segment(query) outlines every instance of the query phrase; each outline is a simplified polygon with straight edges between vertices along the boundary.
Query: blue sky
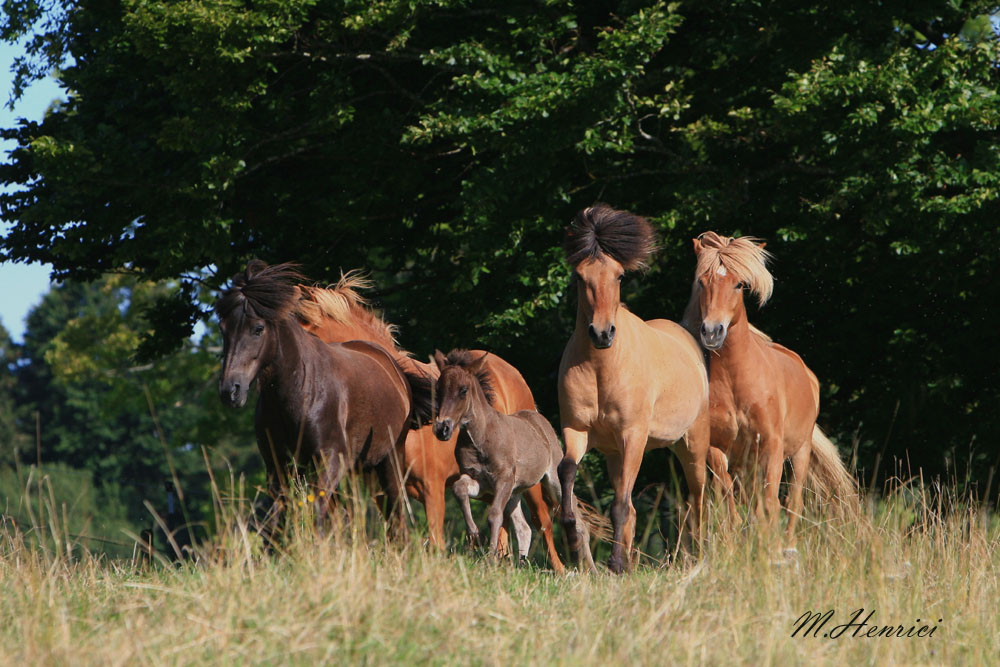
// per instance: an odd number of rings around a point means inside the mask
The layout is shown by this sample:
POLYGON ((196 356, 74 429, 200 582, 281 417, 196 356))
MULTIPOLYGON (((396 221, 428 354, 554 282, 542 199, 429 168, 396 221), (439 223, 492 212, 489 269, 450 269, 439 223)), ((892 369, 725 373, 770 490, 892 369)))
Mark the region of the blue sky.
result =
MULTIPOLYGON (((38 303, 49 286, 50 266, 41 264, 17 264, 6 262, 0 264, 0 321, 10 332, 15 341, 20 342, 23 338, 25 316, 31 307, 38 303)), ((8 44, 0 44, 0 82, 4 83, 0 89, 0 127, 13 127, 16 118, 26 118, 39 121, 53 100, 61 96, 61 89, 51 77, 33 85, 11 110, 6 103, 9 98, 12 76, 10 68, 15 57, 21 53, 21 48, 8 44)), ((9 160, 8 152, 14 148, 14 142, 0 141, 0 159, 5 162, 9 160)), ((0 231, 5 234, 9 225, 0 223, 0 231)))

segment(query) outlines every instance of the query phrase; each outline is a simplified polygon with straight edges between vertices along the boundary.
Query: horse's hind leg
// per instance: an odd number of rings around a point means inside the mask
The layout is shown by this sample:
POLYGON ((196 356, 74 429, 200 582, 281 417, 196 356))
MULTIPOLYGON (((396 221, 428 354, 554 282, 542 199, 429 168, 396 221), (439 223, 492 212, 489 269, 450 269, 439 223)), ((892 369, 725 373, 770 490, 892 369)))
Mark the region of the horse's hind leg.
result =
POLYGON ((509 512, 512 531, 516 537, 518 545, 518 562, 527 562, 531 539, 531 529, 525 517, 521 506, 520 497, 516 497, 513 501, 513 506, 509 512))
POLYGON ((465 520, 469 541, 472 546, 479 546, 479 531, 472 514, 470 502, 470 497, 478 497, 480 490, 480 484, 466 474, 462 474, 455 482, 452 487, 453 492, 457 498, 465 520))
POLYGON ((798 519, 802 514, 804 505, 803 500, 803 486, 807 478, 811 457, 811 440, 807 440, 792 457, 792 477, 786 501, 786 509, 788 516, 788 521, 786 531, 786 548, 792 549, 795 545, 795 526, 798 519))
MULTIPOLYGON (((548 556, 554 570, 558 573, 565 569, 556 549, 553 531, 552 510, 558 512, 558 504, 548 504, 543 487, 543 482, 527 489, 523 495, 526 502, 530 508, 532 523, 541 534, 545 544, 548 556)), ((558 476, 553 476, 553 480, 558 491, 558 476)), ((556 475, 554 467, 551 474, 556 475)), ((554 498, 560 498, 557 494, 554 498)))

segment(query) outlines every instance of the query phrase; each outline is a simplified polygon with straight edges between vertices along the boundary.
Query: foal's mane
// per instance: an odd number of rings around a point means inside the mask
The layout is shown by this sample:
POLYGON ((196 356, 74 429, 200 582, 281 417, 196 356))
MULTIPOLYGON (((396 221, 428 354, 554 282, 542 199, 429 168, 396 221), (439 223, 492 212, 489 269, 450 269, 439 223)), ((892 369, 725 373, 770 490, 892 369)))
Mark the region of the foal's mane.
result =
POLYGON ((269 265, 259 260, 251 260, 244 271, 237 274, 232 278, 231 285, 218 300, 215 307, 220 318, 224 319, 237 308, 242 307, 244 312, 249 311, 265 321, 274 322, 285 318, 295 310, 298 294, 295 283, 306 280, 296 263, 285 263, 269 265))
MULTIPOLYGON (((445 356, 446 366, 456 366, 468 370, 471 365, 482 357, 482 355, 478 355, 467 349, 453 349, 445 356)), ((484 365, 475 376, 488 402, 491 406, 495 404, 496 393, 493 384, 493 376, 484 365)))
POLYGON ((324 317, 343 324, 360 326, 369 332, 372 340, 390 351, 399 350, 395 337, 397 329, 394 325, 387 323, 377 314, 371 310, 369 301, 360 294, 359 290, 372 288, 372 282, 361 270, 355 269, 341 275, 337 283, 326 287, 299 285, 300 296, 295 313, 303 323, 316 327, 322 327, 324 317))
POLYGON ((701 250, 698 255, 696 277, 715 272, 721 267, 733 275, 739 281, 745 283, 752 293, 757 294, 761 307, 769 299, 773 291, 773 278, 766 266, 767 261, 773 256, 759 244, 760 239, 748 236, 736 238, 722 236, 710 231, 701 234, 698 238, 701 244, 701 250))
POLYGON ((616 210, 605 204, 598 204, 580 211, 567 229, 563 246, 568 263, 575 266, 585 259, 595 259, 608 256, 620 263, 625 270, 644 270, 648 268, 647 260, 656 247, 656 236, 649 222, 642 217, 626 211, 616 210))

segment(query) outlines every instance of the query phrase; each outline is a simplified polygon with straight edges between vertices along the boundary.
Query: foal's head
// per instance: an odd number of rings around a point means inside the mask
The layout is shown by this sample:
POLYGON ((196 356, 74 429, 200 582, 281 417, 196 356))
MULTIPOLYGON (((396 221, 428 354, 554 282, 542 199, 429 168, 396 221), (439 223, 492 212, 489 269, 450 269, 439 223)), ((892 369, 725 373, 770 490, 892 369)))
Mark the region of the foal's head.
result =
POLYGON ((752 237, 731 238, 721 236, 713 232, 706 232, 692 241, 697 258, 696 283, 694 287, 699 303, 701 324, 699 332, 702 345, 709 350, 717 350, 723 346, 731 323, 738 313, 745 312, 742 293, 747 289, 758 295, 760 306, 765 303, 773 291, 773 279, 766 267, 766 262, 771 256, 764 248, 765 244, 752 237))
POLYGON ((587 326, 588 335, 596 349, 610 348, 616 335, 616 316, 620 303, 620 285, 626 271, 647 268, 646 261, 655 247, 655 235, 649 223, 641 217, 600 204, 579 212, 567 231, 564 247, 568 261, 573 267, 578 290, 578 314, 587 326))
POLYGON ((453 350, 446 356, 436 350, 433 359, 440 372, 437 382, 437 391, 438 397, 433 429, 437 438, 443 441, 450 439, 456 430, 470 422, 473 405, 483 401, 492 403, 493 392, 489 372, 484 368, 488 352, 476 358, 468 350, 453 350))
POLYGON ((223 368, 219 383, 220 398, 224 404, 241 408, 246 402, 250 385, 273 352, 276 326, 291 314, 297 303, 299 291, 294 283, 305 280, 294 264, 281 264, 270 266, 258 260, 252 260, 244 271, 234 276, 229 287, 215 304, 224 341, 223 356, 223 368))

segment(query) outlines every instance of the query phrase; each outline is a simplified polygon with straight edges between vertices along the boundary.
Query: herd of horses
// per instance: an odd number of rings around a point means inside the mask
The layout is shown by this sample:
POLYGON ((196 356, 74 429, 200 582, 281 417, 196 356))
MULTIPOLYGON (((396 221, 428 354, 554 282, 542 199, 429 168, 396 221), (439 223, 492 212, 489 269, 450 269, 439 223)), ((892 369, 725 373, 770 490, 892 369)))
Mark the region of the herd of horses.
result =
POLYGON ((613 541, 608 567, 617 573, 632 567, 636 515, 631 496, 644 453, 654 448, 671 447, 681 463, 689 489, 685 519, 694 542, 700 542, 710 472, 733 517, 737 493, 754 493, 760 520, 773 524, 779 516, 779 487, 786 459, 791 461, 786 500, 786 546, 794 549, 796 519, 803 513, 803 488, 808 485, 823 503, 845 507, 857 502, 856 486, 833 445, 816 426, 819 404, 818 380, 797 354, 774 342, 748 322, 743 296, 747 290, 765 303, 773 288, 765 246, 753 237, 729 238, 708 231, 693 241, 697 262, 690 301, 680 324, 664 319, 644 321, 621 304, 620 285, 625 272, 645 269, 657 240, 645 218, 600 204, 580 211, 568 228, 563 246, 578 290, 577 320, 563 353, 557 384, 563 447, 550 423, 537 412, 532 393, 519 371, 496 355, 479 350, 436 351, 430 363, 419 362, 395 342, 395 328, 374 312, 359 292, 370 284, 354 271, 327 289, 310 285, 294 264, 267 265, 255 260, 235 276, 215 306, 225 343, 219 389, 223 403, 242 408, 255 381, 259 390, 254 425, 273 503, 265 528, 269 533, 280 525, 290 469, 315 468, 318 492, 312 495, 318 522, 330 511, 337 485, 347 471, 375 469, 387 499, 385 505, 393 531, 405 531, 403 493, 425 505, 430 543, 443 547, 446 491, 450 488, 459 501, 472 542, 480 535, 468 499, 487 499, 490 553, 506 553, 513 531, 521 558, 526 556, 532 533, 519 501, 525 499, 533 527, 542 535, 553 570, 564 571, 553 535, 553 518, 560 518, 573 561, 594 570, 589 541, 595 536, 613 541), (603 453, 614 492, 609 521, 575 497, 573 490, 579 463, 590 448, 603 453))

